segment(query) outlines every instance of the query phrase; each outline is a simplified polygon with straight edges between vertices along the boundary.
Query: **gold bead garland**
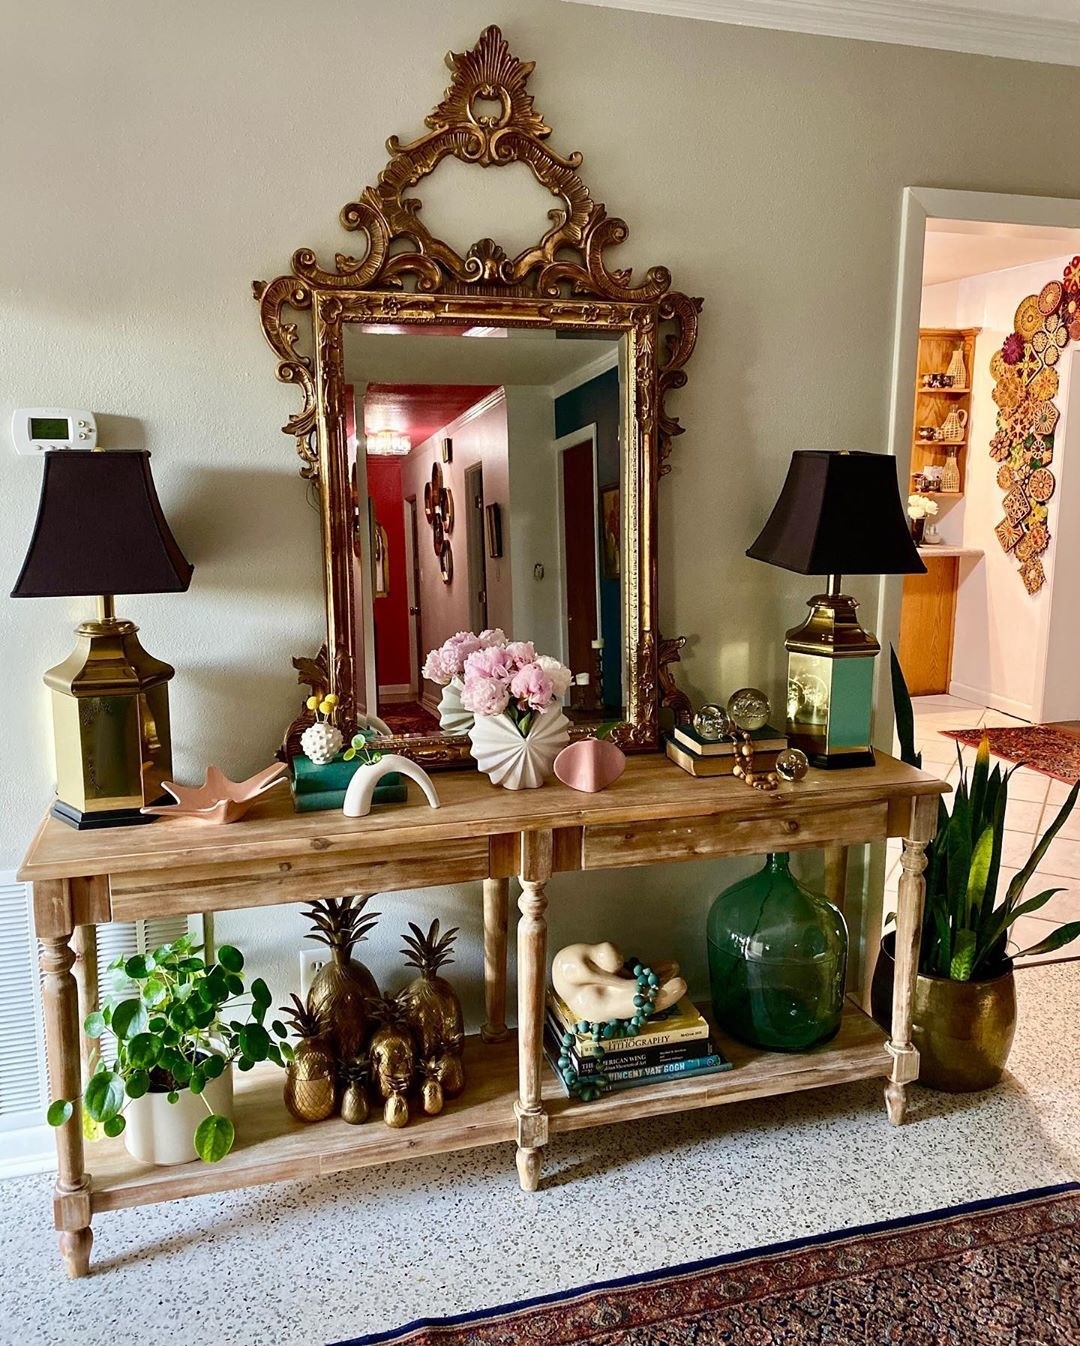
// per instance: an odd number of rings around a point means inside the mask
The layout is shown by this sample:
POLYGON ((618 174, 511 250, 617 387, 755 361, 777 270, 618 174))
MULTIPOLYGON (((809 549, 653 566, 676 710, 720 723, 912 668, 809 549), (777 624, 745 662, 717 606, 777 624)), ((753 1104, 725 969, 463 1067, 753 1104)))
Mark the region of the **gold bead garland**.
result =
POLYGON ((769 792, 778 789, 779 777, 774 771, 755 773, 753 769, 754 744, 748 731, 733 729, 730 734, 730 738, 736 749, 736 759, 732 774, 750 787, 762 791, 769 792))

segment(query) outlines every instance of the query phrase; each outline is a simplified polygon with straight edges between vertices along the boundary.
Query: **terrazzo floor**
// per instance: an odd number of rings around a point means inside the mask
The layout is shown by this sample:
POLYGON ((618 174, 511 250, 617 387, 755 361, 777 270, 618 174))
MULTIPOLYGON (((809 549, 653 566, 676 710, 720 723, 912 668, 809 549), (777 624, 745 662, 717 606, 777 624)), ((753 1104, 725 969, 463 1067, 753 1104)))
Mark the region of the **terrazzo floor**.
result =
POLYGON ((25 1346, 77 1342, 84 1346, 124 1346, 174 1340, 217 1346, 321 1346, 425 1316, 459 1312, 736 1250, 1080 1178, 1080 1044, 1077 1040, 1080 962, 1028 967, 1017 975, 1021 1017, 1009 1075, 997 1091, 954 1098, 914 1088, 908 1122, 898 1130, 886 1124, 878 1081, 557 1137, 548 1151, 542 1192, 529 1196, 518 1191, 510 1145, 330 1177, 105 1214, 97 1218, 92 1277, 69 1283, 63 1276, 51 1227, 50 1179, 38 1176, 0 1183, 0 1341, 25 1346))

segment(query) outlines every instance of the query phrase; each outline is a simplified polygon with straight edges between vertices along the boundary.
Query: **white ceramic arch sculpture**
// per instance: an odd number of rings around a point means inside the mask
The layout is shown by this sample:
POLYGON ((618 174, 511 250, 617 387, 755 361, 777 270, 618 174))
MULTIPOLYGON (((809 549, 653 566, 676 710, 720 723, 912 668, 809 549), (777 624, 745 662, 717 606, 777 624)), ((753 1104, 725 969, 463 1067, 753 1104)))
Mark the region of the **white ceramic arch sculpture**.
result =
POLYGON ((370 811, 375 787, 384 776, 397 773, 413 780, 420 786, 432 808, 439 808, 440 802, 436 789, 428 774, 412 760, 397 754, 382 755, 377 763, 359 765, 346 791, 343 809, 344 816, 359 817, 367 816, 370 811))

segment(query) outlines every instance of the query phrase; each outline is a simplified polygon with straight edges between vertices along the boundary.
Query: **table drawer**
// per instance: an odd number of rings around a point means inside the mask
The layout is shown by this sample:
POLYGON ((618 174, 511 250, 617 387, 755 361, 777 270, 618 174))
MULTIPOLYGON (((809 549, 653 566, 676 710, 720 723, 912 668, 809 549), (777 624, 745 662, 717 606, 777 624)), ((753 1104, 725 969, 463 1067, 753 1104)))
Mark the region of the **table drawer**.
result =
POLYGON ((482 836, 448 839, 419 860, 416 847, 388 846, 364 855, 341 850, 326 842, 326 850, 315 850, 278 859, 268 858, 165 871, 144 870, 136 874, 115 874, 111 880, 111 916, 113 920, 296 902, 370 892, 465 882, 486 877, 489 869, 488 839, 482 836))
POLYGON ((586 869, 631 866, 640 864, 674 862, 720 856, 752 854, 864 842, 887 836, 887 804, 883 801, 825 810, 816 805, 800 811, 797 800, 756 818, 722 815, 686 819, 652 820, 630 824, 585 826, 582 867, 586 869))

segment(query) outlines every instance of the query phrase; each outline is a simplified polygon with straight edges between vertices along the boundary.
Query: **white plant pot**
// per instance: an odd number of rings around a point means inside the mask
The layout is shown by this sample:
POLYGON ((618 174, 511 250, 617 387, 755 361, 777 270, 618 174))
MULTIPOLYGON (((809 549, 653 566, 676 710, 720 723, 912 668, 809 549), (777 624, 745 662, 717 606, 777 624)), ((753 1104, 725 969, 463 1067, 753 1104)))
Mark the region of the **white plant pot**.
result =
POLYGON ((341 749, 343 741, 342 734, 336 726, 324 721, 320 721, 308 726, 301 735, 301 747, 306 756, 317 765, 324 765, 332 762, 341 749))
POLYGON ((166 1093, 150 1092, 128 1103, 124 1113, 126 1124, 123 1134, 127 1150, 139 1162, 156 1165, 182 1164, 198 1159, 194 1144, 195 1131, 211 1110, 218 1115, 233 1119, 233 1081, 231 1064, 220 1077, 208 1083, 202 1095, 194 1095, 187 1089, 180 1091, 178 1101, 170 1105, 166 1093))
POLYGON ((459 677, 455 677, 444 687, 438 707, 440 726, 447 734, 462 735, 469 733, 474 723, 474 715, 462 707, 461 696, 463 684, 459 677))
POLYGON ((494 784, 510 789, 537 788, 551 774, 555 757, 569 743, 569 722, 559 706, 553 706, 534 718, 526 735, 522 735, 512 720, 506 715, 478 715, 469 733, 472 755, 494 784))

